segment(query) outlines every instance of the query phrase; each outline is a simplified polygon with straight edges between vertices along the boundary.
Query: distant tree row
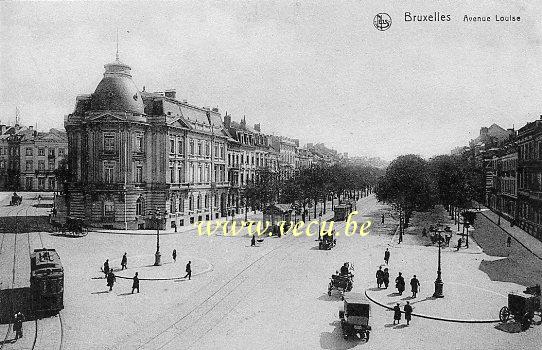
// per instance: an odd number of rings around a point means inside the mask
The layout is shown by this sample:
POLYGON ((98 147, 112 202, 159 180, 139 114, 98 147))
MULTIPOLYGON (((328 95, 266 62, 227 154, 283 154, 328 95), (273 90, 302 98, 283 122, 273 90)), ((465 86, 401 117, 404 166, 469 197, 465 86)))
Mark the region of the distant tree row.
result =
POLYGON ((427 161, 416 155, 406 155, 396 158, 388 167, 384 175, 379 180, 375 191, 378 200, 390 204, 403 215, 406 227, 413 211, 424 211, 439 203, 451 208, 464 209, 469 208, 473 200, 481 201, 483 199, 484 183, 483 173, 476 169, 468 167, 468 162, 458 156, 448 155, 435 156, 427 161))
POLYGON ((331 166, 314 165, 300 170, 287 180, 282 180, 276 177, 276 174, 267 171, 261 172, 258 180, 248 184, 243 192, 244 203, 246 207, 260 208, 275 202, 290 203, 304 211, 309 207, 313 208, 314 217, 317 215, 316 206, 319 202, 323 203, 323 210, 325 214, 327 198, 338 198, 339 203, 347 199, 359 197, 361 191, 376 186, 379 177, 383 175, 383 170, 374 167, 348 164, 336 164, 331 166))

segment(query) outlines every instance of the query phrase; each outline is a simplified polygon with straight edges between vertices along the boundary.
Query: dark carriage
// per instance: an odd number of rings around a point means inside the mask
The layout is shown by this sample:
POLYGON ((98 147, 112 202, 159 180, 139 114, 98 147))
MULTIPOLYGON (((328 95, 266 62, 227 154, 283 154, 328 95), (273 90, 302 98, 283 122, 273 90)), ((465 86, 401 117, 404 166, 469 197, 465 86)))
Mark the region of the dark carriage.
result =
POLYGON ((369 324, 370 314, 370 302, 364 295, 357 293, 345 293, 344 298, 344 309, 339 311, 339 317, 341 321, 341 328, 343 337, 346 339, 351 336, 357 336, 361 339, 369 340, 371 328, 369 324))
POLYGON ((542 319, 541 299, 541 291, 540 284, 532 287, 528 287, 524 292, 513 292, 508 294, 508 306, 502 307, 499 313, 499 318, 503 323, 512 318, 521 325, 523 330, 528 329, 534 320, 534 316, 537 315, 542 319))
POLYGON ((55 249, 37 249, 30 255, 31 265, 30 287, 32 296, 32 308, 36 315, 47 314, 52 314, 56 313, 64 308, 63 302, 64 284, 64 273, 60 258, 55 249))
POLYGON ((336 239, 334 239, 334 235, 326 235, 328 234, 321 236, 321 240, 319 242, 319 250, 331 250, 336 244, 336 239))
POLYGON ((337 290, 343 298, 344 293, 351 291, 353 287, 353 283, 354 275, 353 273, 354 269, 352 264, 346 263, 345 264, 348 269, 348 273, 339 274, 338 271, 332 275, 330 281, 328 285, 328 296, 331 296, 332 290, 337 290))
POLYGON ((347 204, 339 204, 341 205, 336 205, 334 208, 334 216, 333 220, 336 221, 345 221, 350 213, 351 211, 351 205, 347 204))
POLYGON ((88 232, 88 228, 84 220, 80 218, 67 217, 65 225, 65 231, 66 231, 74 235, 86 235, 88 232))
POLYGON ((13 193, 13 194, 10 201, 10 205, 13 206, 17 206, 21 204, 22 202, 22 197, 18 195, 15 193, 13 193))

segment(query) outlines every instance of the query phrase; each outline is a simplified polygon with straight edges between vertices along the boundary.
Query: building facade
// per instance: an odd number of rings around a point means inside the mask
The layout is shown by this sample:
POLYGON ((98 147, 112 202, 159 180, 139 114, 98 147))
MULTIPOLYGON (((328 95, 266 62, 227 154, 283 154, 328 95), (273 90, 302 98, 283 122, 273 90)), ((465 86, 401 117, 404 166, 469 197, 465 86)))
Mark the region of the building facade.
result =
POLYGON ((24 127, 17 125, 9 127, 1 126, 2 134, 0 138, 0 189, 4 190, 45 191, 56 191, 60 188, 55 176, 55 171, 67 156, 68 148, 68 140, 65 132, 53 129, 48 132, 39 132, 32 127, 24 127))
POLYGON ((140 92, 132 80, 131 68, 118 60, 105 66, 105 73, 93 94, 77 96, 75 111, 64 119, 69 142, 69 166, 74 176, 70 183, 66 207, 68 215, 86 219, 91 225, 119 229, 136 229, 160 227, 174 228, 227 215, 227 201, 228 189, 226 156, 230 137, 224 128, 218 110, 197 107, 177 100, 173 90, 157 93, 140 92))
POLYGON ((527 232, 542 241, 542 120, 539 119, 526 125, 518 130, 517 142, 518 156, 517 164, 518 180, 518 203, 517 207, 518 213, 518 225, 527 232))

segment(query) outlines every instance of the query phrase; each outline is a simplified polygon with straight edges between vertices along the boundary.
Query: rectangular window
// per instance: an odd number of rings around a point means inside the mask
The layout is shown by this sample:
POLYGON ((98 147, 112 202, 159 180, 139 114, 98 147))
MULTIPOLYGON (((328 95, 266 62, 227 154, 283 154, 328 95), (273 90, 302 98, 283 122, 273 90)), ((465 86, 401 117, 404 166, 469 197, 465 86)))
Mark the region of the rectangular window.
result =
POLYGON ((55 178, 52 178, 52 177, 48 179, 48 186, 50 190, 56 189, 55 188, 55 178))
POLYGON ((175 152, 175 141, 174 139, 170 139, 170 154, 174 154, 175 152))
POLYGON ((49 157, 55 157, 55 149, 53 148, 54 149, 49 149, 48 153, 49 157))
POLYGON ((104 182, 107 183, 113 183, 114 179, 114 164, 110 163, 105 163, 104 166, 104 182))
POLYGON ((202 156, 203 152, 202 147, 202 143, 200 142, 198 142, 198 156, 202 156))
POLYGON ((64 148, 60 148, 58 154, 59 152, 59 156, 64 156, 65 154, 65 150, 64 148))
POLYGON ((39 161, 38 162, 38 170, 42 171, 45 170, 45 162, 41 160, 39 161))
POLYGON ((49 170, 55 170, 55 162, 54 160, 51 160, 48 162, 49 170))
POLYGON ((172 166, 170 166, 170 181, 171 183, 175 182, 175 168, 172 166))
POLYGON ((32 160, 28 160, 27 162, 26 160, 26 171, 33 171, 33 162, 32 160))
POLYGON ((219 155, 219 151, 218 144, 215 144, 214 149, 214 158, 217 159, 218 159, 219 155))
POLYGON ((32 148, 26 148, 26 156, 31 156, 33 155, 33 151, 32 148))
POLYGON ((135 141, 134 150, 139 153, 143 152, 144 145, 143 144, 143 137, 141 136, 136 136, 135 141))
POLYGON ((190 140, 190 155, 194 155, 194 140, 190 140))
POLYGON ((103 147, 104 151, 110 153, 115 151, 115 136, 112 134, 105 134, 104 136, 103 143, 103 147))
POLYGON ((38 156, 45 156, 45 149, 43 148, 39 148, 38 151, 38 156))
POLYGON ((45 189, 45 178, 38 178, 38 189, 42 189, 41 190, 45 189))
POLYGON ((109 217, 113 217, 115 213, 115 211, 114 202, 110 201, 106 201, 105 203, 104 201, 104 216, 109 217))
POLYGON ((135 177, 135 182, 140 183, 144 182, 143 181, 143 167, 141 166, 136 166, 135 177))
POLYGON ((178 143, 178 149, 177 151, 179 155, 185 154, 184 153, 183 143, 182 140, 179 140, 178 143))
POLYGON ((178 178, 177 178, 179 183, 183 183, 184 181, 184 169, 183 169, 181 164, 178 168, 178 178))
POLYGON ((209 142, 206 142, 205 145, 205 156, 208 157, 210 156, 210 146, 209 142))
POLYGON ((26 189, 28 190, 32 190, 33 186, 33 178, 31 177, 27 177, 25 178, 26 184, 26 189))

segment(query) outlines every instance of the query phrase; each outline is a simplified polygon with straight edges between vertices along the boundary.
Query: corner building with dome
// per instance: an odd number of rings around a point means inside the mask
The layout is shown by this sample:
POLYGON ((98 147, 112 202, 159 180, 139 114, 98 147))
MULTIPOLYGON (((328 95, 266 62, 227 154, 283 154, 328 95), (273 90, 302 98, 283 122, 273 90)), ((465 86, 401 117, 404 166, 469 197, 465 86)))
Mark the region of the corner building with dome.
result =
POLYGON ((83 218, 90 226, 114 229, 128 229, 171 228, 190 225, 194 222, 227 216, 239 211, 238 205, 239 199, 228 193, 227 165, 228 143, 232 139, 223 125, 218 109, 201 108, 177 100, 174 89, 160 93, 150 93, 139 91, 131 76, 131 68, 117 59, 115 62, 105 65, 104 75, 93 94, 77 96, 74 112, 66 117, 64 123, 68 138, 68 160, 72 175, 65 200, 66 215, 77 218, 83 218))

